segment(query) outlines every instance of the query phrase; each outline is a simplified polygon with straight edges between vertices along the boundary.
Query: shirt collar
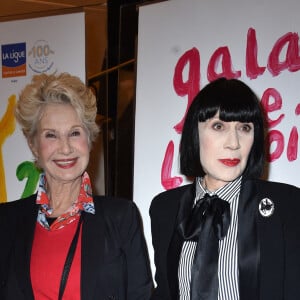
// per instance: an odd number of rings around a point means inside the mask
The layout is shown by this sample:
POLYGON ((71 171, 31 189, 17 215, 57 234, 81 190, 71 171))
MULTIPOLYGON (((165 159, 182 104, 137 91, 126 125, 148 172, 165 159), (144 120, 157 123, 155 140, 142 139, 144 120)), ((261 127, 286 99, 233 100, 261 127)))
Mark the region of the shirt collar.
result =
POLYGON ((196 180, 196 197, 195 202, 199 199, 203 198, 206 192, 207 193, 211 195, 215 194, 220 198, 231 203, 232 199, 239 193, 241 185, 242 177, 243 176, 241 176, 230 182, 224 186, 213 192, 211 192, 204 188, 202 184, 201 185, 202 179, 202 177, 197 177, 196 180))
MULTIPOLYGON (((95 214, 95 209, 92 195, 92 191, 90 177, 86 171, 82 176, 82 181, 80 190, 78 198, 75 201, 71 209, 72 213, 80 211, 86 211, 84 212, 95 214)), ((41 173, 37 193, 36 204, 41 205, 47 216, 51 216, 52 210, 49 204, 49 199, 46 192, 46 186, 47 182, 46 178, 45 173, 41 173)))

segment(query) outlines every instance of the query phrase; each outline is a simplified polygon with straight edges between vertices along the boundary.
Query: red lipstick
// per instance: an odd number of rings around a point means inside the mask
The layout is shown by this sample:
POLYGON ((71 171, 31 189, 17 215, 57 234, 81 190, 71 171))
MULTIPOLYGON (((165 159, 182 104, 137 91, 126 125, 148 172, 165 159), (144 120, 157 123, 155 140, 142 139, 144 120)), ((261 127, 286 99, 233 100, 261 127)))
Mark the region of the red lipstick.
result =
POLYGON ((233 167, 239 164, 240 163, 240 159, 235 158, 233 159, 225 158, 227 159, 220 159, 219 161, 225 165, 231 167, 233 167))

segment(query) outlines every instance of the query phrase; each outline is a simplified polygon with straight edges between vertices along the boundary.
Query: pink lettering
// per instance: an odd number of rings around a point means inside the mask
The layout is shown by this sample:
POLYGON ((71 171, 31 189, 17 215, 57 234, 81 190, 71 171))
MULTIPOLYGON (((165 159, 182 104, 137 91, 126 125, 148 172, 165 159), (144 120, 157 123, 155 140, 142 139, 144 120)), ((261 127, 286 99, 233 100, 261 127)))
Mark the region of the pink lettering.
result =
POLYGON ((286 69, 292 72, 298 71, 300 68, 299 45, 298 47, 299 38, 298 34, 289 32, 280 38, 276 42, 269 56, 268 61, 268 69, 273 76, 277 76, 282 71, 286 69), (287 47, 286 55, 284 61, 280 62, 280 55, 283 50, 286 45, 287 47))
POLYGON ((300 115, 300 104, 297 104, 295 111, 295 113, 296 115, 300 115))
POLYGON ((291 131, 288 143, 287 152, 287 158, 289 161, 293 161, 297 159, 298 147, 298 131, 296 127, 294 125, 291 131))
POLYGON ((267 140, 270 148, 272 143, 276 143, 276 145, 275 150, 271 153, 269 148, 269 152, 268 150, 269 155, 267 159, 268 159, 269 162, 272 162, 279 158, 282 154, 284 149, 284 137, 282 133, 280 131, 276 130, 270 130, 267 136, 267 140))
MULTIPOLYGON (((250 27, 247 33, 247 42, 245 52, 245 74, 250 79, 255 79, 262 75, 268 70, 273 77, 277 76, 284 70, 291 72, 300 71, 299 35, 296 33, 289 32, 280 37, 274 44, 269 54, 266 66, 260 65, 258 62, 259 44, 257 40, 255 29, 250 27)), ((194 47, 185 52, 179 59, 174 69, 173 82, 173 86, 175 91, 178 96, 183 97, 187 96, 187 105, 183 116, 179 122, 174 126, 175 131, 180 134, 181 133, 187 112, 194 98, 199 91, 201 78, 200 65, 201 59, 199 50, 194 47)), ((286 147, 286 153, 288 161, 293 161, 297 159, 299 135, 297 127, 293 126, 290 132, 287 144, 285 146, 285 138, 283 133, 278 130, 273 129, 268 132, 266 140, 268 151, 268 162, 273 162, 281 157, 286 147)), ((216 49, 209 58, 206 73, 209 82, 221 77, 232 78, 239 78, 243 75, 241 70, 235 70, 229 47, 225 45, 216 49)), ((285 117, 285 114, 280 112, 282 108, 283 103, 281 95, 275 88, 267 88, 260 99, 266 115, 266 119, 268 123, 268 128, 273 128, 280 124, 285 117), (270 115, 276 111, 279 115, 275 118, 270 115)), ((171 176, 174 152, 174 144, 171 140, 167 147, 162 165, 161 176, 161 182, 165 190, 179 186, 182 182, 183 178, 178 176, 173 177, 171 176)), ((296 105, 295 114, 300 116, 300 103, 296 105)))
POLYGON ((209 64, 208 62, 207 75, 208 81, 212 81, 216 79, 221 77, 232 78, 237 78, 241 77, 241 71, 234 71, 233 69, 231 57, 228 47, 219 47, 213 54, 210 59, 209 64), (218 67, 220 61, 222 61, 222 71, 219 73, 216 71, 218 67))
POLYGON ((171 177, 172 167, 174 156, 174 142, 170 141, 167 147, 162 165, 161 174, 161 183, 162 185, 166 190, 174 188, 180 186, 183 181, 182 177, 177 176, 173 177, 171 177))
POLYGON ((269 113, 272 112, 279 110, 282 108, 282 98, 280 94, 276 89, 272 88, 268 88, 263 94, 261 101, 262 105, 263 106, 266 113, 266 117, 268 124, 270 128, 274 127, 280 123, 284 117, 284 114, 281 114, 277 119, 273 120, 269 117, 269 113), (273 99, 273 102, 271 102, 271 99, 273 99))
POLYGON ((249 28, 247 36, 246 57, 246 72, 247 76, 251 79, 256 79, 258 76, 263 74, 266 68, 265 67, 261 67, 258 65, 257 58, 257 46, 256 33, 254 29, 253 28, 249 28))
POLYGON ((186 114, 194 98, 198 92, 200 88, 200 54, 196 48, 192 48, 184 53, 179 59, 175 67, 173 79, 173 83, 174 89, 177 94, 182 97, 188 95, 188 101, 186 109, 184 116, 179 123, 173 126, 177 133, 181 133, 183 126, 186 114), (183 71, 187 64, 189 64, 188 74, 188 78, 185 82, 183 79, 183 71))

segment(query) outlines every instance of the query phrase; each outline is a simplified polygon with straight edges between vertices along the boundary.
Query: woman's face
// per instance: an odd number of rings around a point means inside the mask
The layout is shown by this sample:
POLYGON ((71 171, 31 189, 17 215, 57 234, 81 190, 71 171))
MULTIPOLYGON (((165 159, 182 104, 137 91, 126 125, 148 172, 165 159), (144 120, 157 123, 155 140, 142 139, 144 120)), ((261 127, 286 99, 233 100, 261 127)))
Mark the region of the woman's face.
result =
POLYGON ((47 104, 44 109, 38 127, 37 134, 34 140, 34 143, 30 145, 40 167, 44 170, 49 184, 53 181, 60 182, 71 182, 80 179, 88 164, 90 148, 88 140, 88 135, 75 109, 70 104, 47 104))
POLYGON ((253 123, 243 123, 235 121, 229 122, 221 121, 217 113, 214 117, 198 124, 200 157, 200 161, 204 171, 206 174, 204 178, 206 188, 212 191, 216 190, 240 176, 246 168, 248 157, 252 147, 254 139, 254 128, 253 123))

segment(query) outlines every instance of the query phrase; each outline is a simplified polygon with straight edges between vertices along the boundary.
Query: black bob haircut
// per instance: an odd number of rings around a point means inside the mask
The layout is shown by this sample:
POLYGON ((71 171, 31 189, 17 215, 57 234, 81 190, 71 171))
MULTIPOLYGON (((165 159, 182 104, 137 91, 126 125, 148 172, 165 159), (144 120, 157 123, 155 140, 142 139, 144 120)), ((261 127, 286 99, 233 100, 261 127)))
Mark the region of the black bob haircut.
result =
POLYGON ((180 144, 180 170, 183 175, 190 177, 204 176, 205 174, 200 162, 198 127, 198 122, 203 122, 214 117, 218 111, 220 120, 228 122, 233 121, 246 122, 250 122, 254 124, 254 142, 248 158, 247 165, 242 175, 249 178, 257 178, 262 175, 264 164, 264 114, 259 99, 251 89, 246 84, 239 80, 233 79, 220 78, 206 85, 195 97, 187 113, 182 133, 180 144))

